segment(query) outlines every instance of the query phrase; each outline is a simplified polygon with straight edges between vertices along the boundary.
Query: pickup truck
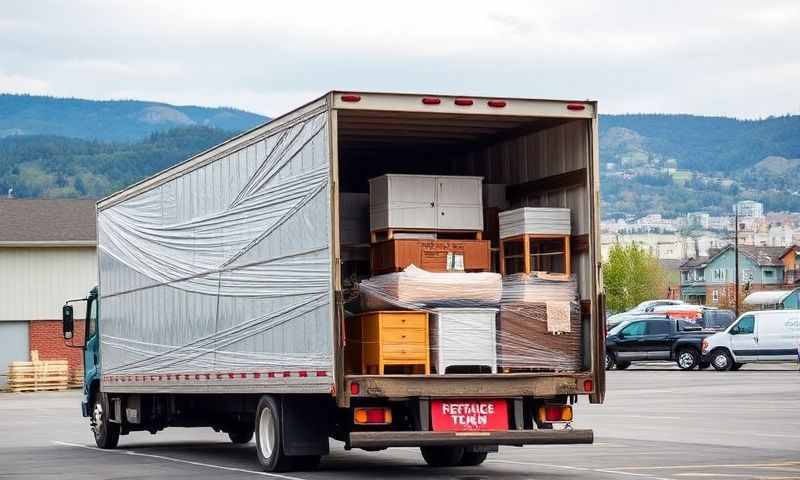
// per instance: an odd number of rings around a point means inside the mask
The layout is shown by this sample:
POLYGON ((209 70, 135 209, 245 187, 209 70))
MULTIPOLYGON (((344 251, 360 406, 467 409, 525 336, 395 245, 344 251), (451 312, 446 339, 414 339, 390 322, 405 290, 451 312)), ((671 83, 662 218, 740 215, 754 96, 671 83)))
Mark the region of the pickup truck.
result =
POLYGON ((676 319, 665 316, 652 315, 654 316, 642 316, 634 320, 627 320, 619 324, 609 331, 606 340, 606 369, 627 369, 633 361, 675 361, 681 370, 690 370, 696 367, 700 369, 708 368, 710 364, 701 359, 702 339, 713 334, 682 319, 676 319))

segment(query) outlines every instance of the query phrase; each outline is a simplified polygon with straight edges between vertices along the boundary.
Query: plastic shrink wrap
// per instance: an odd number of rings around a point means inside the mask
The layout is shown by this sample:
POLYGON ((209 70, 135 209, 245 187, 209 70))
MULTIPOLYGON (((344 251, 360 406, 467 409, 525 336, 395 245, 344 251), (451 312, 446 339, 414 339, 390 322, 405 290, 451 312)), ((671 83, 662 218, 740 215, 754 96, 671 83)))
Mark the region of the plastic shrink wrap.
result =
MULTIPOLYGON (((103 374, 280 371, 332 371, 332 359, 329 157, 324 107, 272 132, 267 124, 264 135, 245 144, 221 150, 222 154, 211 162, 98 211, 103 374)), ((330 382, 332 377, 321 374, 315 381, 330 382)))
MULTIPOLYGON (((435 373, 482 373, 512 371, 579 371, 581 364, 581 319, 575 278, 541 273, 501 276, 495 273, 433 273, 411 266, 400 272, 377 276, 362 281, 359 285, 362 307, 366 310, 395 309, 420 310, 428 312, 431 320, 431 356, 435 373)), ((402 341, 398 340, 390 348, 402 348, 402 341)), ((348 342, 358 344, 359 338, 348 338, 348 342)))
POLYGON ((582 365, 581 348, 581 321, 576 280, 574 276, 550 275, 539 272, 528 274, 516 274, 503 277, 503 293, 497 327, 499 368, 515 370, 546 370, 577 371, 582 365))

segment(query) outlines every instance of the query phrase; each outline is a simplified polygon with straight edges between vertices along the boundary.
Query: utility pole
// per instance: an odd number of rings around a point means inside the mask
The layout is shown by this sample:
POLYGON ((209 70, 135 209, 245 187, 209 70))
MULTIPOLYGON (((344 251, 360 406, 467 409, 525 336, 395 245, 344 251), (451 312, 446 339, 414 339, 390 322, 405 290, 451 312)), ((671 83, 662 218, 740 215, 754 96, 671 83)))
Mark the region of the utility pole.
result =
POLYGON ((735 229, 734 244, 735 266, 735 314, 738 319, 739 313, 739 255, 738 242, 739 224, 738 203, 735 203, 735 229))

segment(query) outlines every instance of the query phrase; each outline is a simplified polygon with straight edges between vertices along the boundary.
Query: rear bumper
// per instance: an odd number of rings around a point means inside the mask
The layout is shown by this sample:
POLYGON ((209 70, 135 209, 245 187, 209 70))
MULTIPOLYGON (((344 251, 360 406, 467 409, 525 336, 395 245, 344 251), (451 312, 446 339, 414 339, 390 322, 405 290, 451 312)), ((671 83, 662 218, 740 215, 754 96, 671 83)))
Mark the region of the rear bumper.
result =
POLYGON ((420 432, 350 432, 348 447, 353 448, 373 449, 391 447, 451 446, 494 445, 508 445, 512 446, 529 445, 562 444, 593 444, 593 431, 589 429, 577 430, 519 430, 495 432, 434 432, 430 431, 420 432))

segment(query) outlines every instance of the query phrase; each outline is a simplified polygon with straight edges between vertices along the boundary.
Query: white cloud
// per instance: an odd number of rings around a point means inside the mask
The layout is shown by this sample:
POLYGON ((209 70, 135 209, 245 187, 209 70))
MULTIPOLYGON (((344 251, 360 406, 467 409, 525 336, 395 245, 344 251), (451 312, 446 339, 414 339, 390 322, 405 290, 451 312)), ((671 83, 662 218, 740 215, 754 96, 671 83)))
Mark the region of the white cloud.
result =
POLYGON ((0 28, 0 88, 66 96, 152 99, 182 104, 229 105, 275 116, 330 89, 425 91, 516 96, 598 99, 604 112, 659 111, 733 115, 749 117, 800 112, 800 59, 799 48, 800 3, 795 1, 753 2, 724 0, 701 2, 643 2, 636 0, 609 2, 454 2, 409 1, 397 3, 355 1, 278 3, 257 1, 116 2, 99 1, 19 3, 5 6, 0 28))

